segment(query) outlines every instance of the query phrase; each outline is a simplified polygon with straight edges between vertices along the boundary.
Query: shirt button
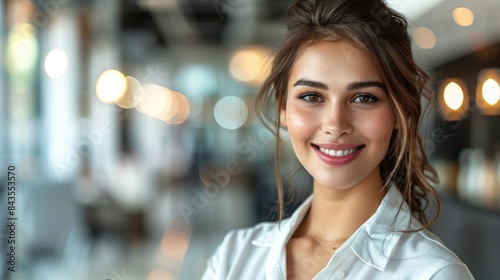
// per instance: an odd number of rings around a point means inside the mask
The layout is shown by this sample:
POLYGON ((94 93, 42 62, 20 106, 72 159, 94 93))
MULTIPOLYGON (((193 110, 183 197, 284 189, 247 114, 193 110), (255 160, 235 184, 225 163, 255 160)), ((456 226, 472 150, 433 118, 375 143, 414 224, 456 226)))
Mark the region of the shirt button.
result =
POLYGON ((337 271, 335 276, 337 277, 335 278, 341 279, 345 277, 345 271, 337 271))

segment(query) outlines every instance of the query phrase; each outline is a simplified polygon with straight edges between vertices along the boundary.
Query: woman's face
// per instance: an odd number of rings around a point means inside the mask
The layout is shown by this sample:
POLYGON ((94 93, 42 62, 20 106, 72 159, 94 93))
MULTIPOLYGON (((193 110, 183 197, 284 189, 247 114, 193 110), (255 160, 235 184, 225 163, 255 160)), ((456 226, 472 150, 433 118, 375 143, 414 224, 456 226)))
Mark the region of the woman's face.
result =
POLYGON ((395 127, 395 117, 389 97, 375 66, 366 53, 347 40, 321 41, 306 48, 302 51, 292 67, 288 84, 286 107, 281 112, 281 122, 288 130, 293 148, 300 162, 314 179, 314 185, 337 189, 347 189, 360 184, 381 184, 379 164, 387 153, 392 132, 395 127))

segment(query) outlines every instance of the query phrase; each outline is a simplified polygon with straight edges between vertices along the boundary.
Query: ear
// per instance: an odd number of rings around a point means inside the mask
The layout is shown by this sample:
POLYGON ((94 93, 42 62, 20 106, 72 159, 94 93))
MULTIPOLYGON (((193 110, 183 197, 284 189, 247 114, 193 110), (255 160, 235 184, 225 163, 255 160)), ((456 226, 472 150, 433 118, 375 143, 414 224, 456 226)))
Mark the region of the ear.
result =
POLYGON ((280 112, 280 125, 285 127, 287 126, 286 117, 286 111, 285 109, 281 109, 280 112))

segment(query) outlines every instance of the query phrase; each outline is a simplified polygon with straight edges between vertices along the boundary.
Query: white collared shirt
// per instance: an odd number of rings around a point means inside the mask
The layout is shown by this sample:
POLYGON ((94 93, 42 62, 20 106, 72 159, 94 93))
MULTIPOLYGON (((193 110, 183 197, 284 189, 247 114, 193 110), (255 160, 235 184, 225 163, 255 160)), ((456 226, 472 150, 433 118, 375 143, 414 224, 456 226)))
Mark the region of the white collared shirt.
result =
MULTIPOLYGON (((403 199, 401 193, 395 186, 390 186, 378 209, 342 246, 338 248, 326 266, 312 279, 316 280, 337 279, 365 279, 376 280, 399 279, 440 280, 444 279, 463 280, 474 279, 467 267, 459 258, 444 245, 440 239, 428 230, 422 230, 415 233, 403 233, 392 228, 404 230, 421 228, 421 224, 413 218, 409 226, 410 214, 408 206, 405 202, 398 213, 399 207, 403 199)), ((291 217, 283 220, 280 225, 276 222, 263 222, 251 228, 230 231, 208 262, 207 267, 202 279, 236 279, 240 280, 273 279, 287 279, 286 270, 286 245, 310 208, 312 197, 311 195, 294 213, 291 217)), ((302 264, 306 266, 315 260, 304 260, 302 264)))

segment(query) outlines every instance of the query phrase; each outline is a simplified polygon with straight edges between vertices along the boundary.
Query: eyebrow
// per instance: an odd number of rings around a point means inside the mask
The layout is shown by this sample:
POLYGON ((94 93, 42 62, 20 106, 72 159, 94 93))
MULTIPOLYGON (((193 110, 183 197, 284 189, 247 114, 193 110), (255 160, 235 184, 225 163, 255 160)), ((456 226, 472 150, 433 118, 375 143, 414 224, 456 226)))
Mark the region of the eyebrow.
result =
MULTIPOLYGON (((377 87, 387 92, 387 89, 384 84, 378 81, 361 81, 359 82, 352 82, 347 85, 347 90, 353 90, 370 87, 377 87)), ((305 79, 299 79, 293 86, 293 87, 300 86, 306 86, 313 87, 325 90, 328 90, 328 86, 326 84, 316 81, 309 80, 305 79)))
POLYGON ((376 87, 380 88, 386 92, 387 92, 387 87, 386 89, 385 85, 378 81, 363 81, 361 82, 353 82, 348 84, 347 89, 348 90, 353 90, 370 87, 376 87))
POLYGON ((306 86, 313 87, 325 90, 328 90, 328 86, 326 84, 319 82, 310 80, 300 79, 293 85, 293 87, 300 86, 306 86))

